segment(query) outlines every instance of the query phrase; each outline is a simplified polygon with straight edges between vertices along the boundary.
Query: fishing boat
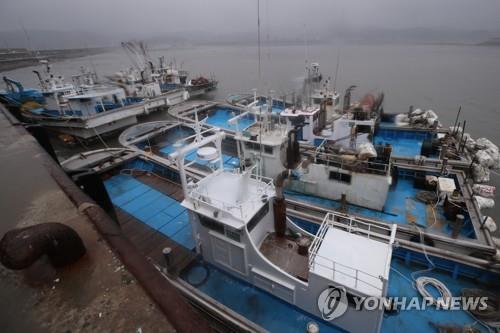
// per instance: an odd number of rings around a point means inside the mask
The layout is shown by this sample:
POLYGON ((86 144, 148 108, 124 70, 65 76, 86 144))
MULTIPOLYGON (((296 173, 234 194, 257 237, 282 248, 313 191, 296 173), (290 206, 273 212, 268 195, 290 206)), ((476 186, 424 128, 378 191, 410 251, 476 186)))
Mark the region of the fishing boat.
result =
POLYGON ((318 82, 322 81, 323 77, 320 71, 319 67, 319 63, 315 62, 312 62, 310 66, 306 66, 306 74, 307 74, 305 79, 308 81, 313 82, 318 82))
POLYGON ((325 101, 327 108, 331 108, 333 110, 326 110, 332 112, 337 111, 340 107, 340 96, 338 92, 334 88, 332 89, 330 85, 330 79, 328 79, 319 86, 316 85, 309 94, 310 98, 310 103, 312 106, 319 107, 325 101))
POLYGON ((44 101, 43 105, 46 113, 48 114, 53 113, 57 115, 63 114, 65 113, 64 109, 68 106, 68 97, 77 94, 77 91, 75 87, 72 83, 66 83, 65 78, 61 75, 56 74, 52 72, 52 66, 48 60, 41 60, 42 68, 42 72, 37 71, 33 71, 38 78, 41 91, 44 97, 44 101))
POLYGON ((44 101, 44 96, 39 90, 30 88, 25 88, 20 82, 4 76, 3 81, 6 87, 6 90, 0 90, 0 102, 6 106, 18 115, 20 115, 21 110, 35 106, 41 105, 44 101))
POLYGON ((128 68, 130 69, 119 71, 109 78, 114 84, 124 89, 128 96, 143 98, 147 98, 160 96, 162 92, 160 84, 152 79, 151 75, 149 75, 149 79, 147 79, 148 75, 133 68, 128 68))
POLYGON ((185 89, 191 97, 203 95, 208 93, 216 89, 218 82, 214 77, 208 78, 201 76, 195 78, 189 79, 189 72, 177 66, 175 61, 167 63, 164 56, 159 57, 157 62, 151 58, 147 44, 142 41, 130 41, 126 42, 122 42, 122 46, 133 65, 131 69, 122 70, 109 77, 110 80, 122 86, 127 90, 136 91, 138 86, 140 87, 146 83, 158 85, 162 94, 181 89, 185 89))
POLYGON ((204 100, 193 100, 182 104, 169 109, 168 112, 174 118, 186 124, 194 124, 198 123, 205 128, 217 128, 226 132, 229 136, 233 136, 238 130, 242 130, 251 125, 257 122, 257 115, 242 107, 223 102, 204 100), (233 122, 230 120, 238 116, 238 122, 233 122))
POLYGON ((12 105, 16 105, 22 111, 19 115, 23 120, 39 124, 49 129, 86 140, 95 138, 100 135, 107 134, 131 125, 137 123, 137 117, 157 110, 163 107, 168 107, 182 102, 188 98, 188 93, 184 90, 175 90, 165 94, 161 94, 157 85, 156 86, 145 84, 141 86, 142 95, 129 96, 123 88, 107 84, 99 83, 96 73, 89 71, 83 67, 78 75, 72 76, 72 84, 64 82, 64 77, 53 73, 49 61, 42 61, 43 67, 42 71, 34 71, 38 78, 41 90, 27 90, 18 82, 6 78, 3 80, 9 84, 9 92, 3 95, 12 105))
MULTIPOLYGON (((108 193, 123 231, 143 254, 148 256, 169 281, 174 285, 222 331, 232 330, 283 332, 428 332, 452 329, 463 331, 488 332, 496 327, 498 320, 497 308, 498 268, 494 262, 456 253, 451 257, 447 251, 431 252, 432 246, 422 242, 412 247, 397 239, 398 227, 394 224, 381 226, 349 214, 329 212, 322 217, 320 224, 290 216, 282 186, 290 171, 284 172, 274 180, 261 176, 255 166, 242 170, 225 170, 222 149, 224 133, 217 131, 206 131, 178 140, 174 150, 162 161, 150 154, 143 154, 134 149, 89 152, 62 163, 65 169, 78 179, 78 170, 91 171, 100 176, 108 193), (488 299, 484 308, 447 307, 438 303, 451 297, 468 297, 488 299), (186 159, 194 151, 196 159, 215 166, 210 173, 200 179, 190 172, 186 159), (359 306, 366 300, 366 305, 388 297, 388 301, 379 306, 359 306), (412 303, 428 302, 425 307, 409 306, 410 298, 412 303), (315 230, 307 231, 308 226, 314 226, 315 230), (429 292, 435 287, 438 292, 429 292)), ((135 132, 137 140, 153 129, 161 131, 158 124, 135 132)))
POLYGON ((198 76, 198 77, 190 79, 184 87, 194 96, 199 96, 204 95, 216 89, 219 82, 213 77, 198 76))

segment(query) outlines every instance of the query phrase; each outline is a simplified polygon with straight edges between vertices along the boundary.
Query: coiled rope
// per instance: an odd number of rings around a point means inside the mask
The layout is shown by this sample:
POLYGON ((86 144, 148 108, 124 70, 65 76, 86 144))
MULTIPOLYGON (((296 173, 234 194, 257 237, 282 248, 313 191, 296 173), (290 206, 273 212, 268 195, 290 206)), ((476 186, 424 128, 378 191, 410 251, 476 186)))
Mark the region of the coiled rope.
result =
POLYGON ((440 296, 439 298, 444 301, 443 304, 444 307, 449 306, 449 301, 452 297, 451 291, 440 281, 431 277, 423 276, 419 277, 415 280, 415 284, 418 291, 423 298, 429 300, 431 305, 435 305, 438 303, 436 298, 434 298, 430 292, 426 288, 429 284, 433 287, 439 292, 440 296))

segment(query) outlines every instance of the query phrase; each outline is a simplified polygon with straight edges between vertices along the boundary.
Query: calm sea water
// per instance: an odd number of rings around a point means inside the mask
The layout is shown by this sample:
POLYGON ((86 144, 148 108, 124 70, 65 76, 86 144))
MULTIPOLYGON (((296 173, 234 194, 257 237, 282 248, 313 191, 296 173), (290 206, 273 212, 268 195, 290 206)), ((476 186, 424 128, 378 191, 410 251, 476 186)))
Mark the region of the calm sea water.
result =
MULTIPOLYGON (((457 45, 311 45, 305 50, 304 45, 263 47, 261 54, 261 79, 258 78, 257 48, 252 46, 198 46, 177 48, 157 47, 150 52, 153 59, 162 55, 189 70, 192 76, 214 74, 219 81, 219 87, 214 97, 222 99, 232 93, 248 93, 253 88, 257 88, 263 93, 271 89, 279 96, 300 90, 304 73, 306 52, 311 62, 319 62, 324 77, 334 76, 338 56, 340 60, 336 89, 342 92, 350 85, 357 85, 355 96, 359 98, 365 93, 385 92, 385 111, 391 113, 407 111, 409 105, 434 110, 438 113, 443 124, 452 126, 458 109, 462 105, 462 118, 467 120, 467 130, 475 138, 485 136, 500 146, 500 47, 484 47, 457 45)), ((100 76, 104 77, 132 65, 124 50, 117 49, 111 52, 54 63, 53 70, 69 78, 83 66, 94 68, 100 76)), ((33 72, 34 66, 1 73, 21 81, 27 86, 37 86, 37 81, 33 72)), ((489 213, 499 222, 500 209, 496 208, 489 213)), ((493 175, 493 182, 499 187, 499 177, 493 175)), ((71 153, 63 148, 57 148, 64 155, 71 153)), ((165 115, 157 114, 153 118, 158 118, 165 115)))

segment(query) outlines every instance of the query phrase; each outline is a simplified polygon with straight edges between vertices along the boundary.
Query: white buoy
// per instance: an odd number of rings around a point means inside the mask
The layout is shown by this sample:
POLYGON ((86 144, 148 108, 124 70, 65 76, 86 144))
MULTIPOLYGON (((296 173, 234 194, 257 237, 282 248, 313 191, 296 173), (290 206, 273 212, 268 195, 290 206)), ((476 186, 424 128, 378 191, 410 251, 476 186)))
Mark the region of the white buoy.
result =
POLYGON ((215 147, 205 146, 206 147, 202 147, 197 150, 197 157, 201 160, 207 161, 211 161, 217 158, 218 157, 218 153, 216 148, 215 147))
POLYGON ((320 329, 319 330, 319 326, 316 322, 312 321, 310 322, 308 322, 306 326, 307 332, 308 333, 319 333, 320 329))
POLYGON ((488 216, 485 221, 484 223, 484 227, 490 231, 492 233, 496 232, 497 228, 497 226, 493 218, 488 216))

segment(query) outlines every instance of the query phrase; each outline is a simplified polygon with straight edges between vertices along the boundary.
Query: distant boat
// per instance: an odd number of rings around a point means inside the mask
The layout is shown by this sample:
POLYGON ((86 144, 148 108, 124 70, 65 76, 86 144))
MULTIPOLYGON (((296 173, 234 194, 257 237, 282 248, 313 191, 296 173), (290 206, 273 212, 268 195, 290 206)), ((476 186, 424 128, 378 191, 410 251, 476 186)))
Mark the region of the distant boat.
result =
POLYGON ((30 88, 25 88, 21 83, 17 81, 4 76, 3 80, 6 86, 6 90, 0 90, 0 102, 12 110, 16 110, 17 113, 19 113, 21 109, 27 107, 32 106, 38 107, 44 103, 44 98, 43 94, 39 90, 30 88))
POLYGON ((189 72, 181 68, 174 62, 167 63, 164 56, 159 57, 157 64, 151 58, 148 47, 143 41, 130 41, 128 42, 123 42, 122 46, 134 66, 129 69, 119 71, 108 78, 134 95, 139 93, 137 88, 149 83, 154 83, 158 85, 161 92, 164 93, 179 89, 186 89, 191 97, 205 94, 217 88, 218 82, 214 77, 209 78, 201 76, 189 80, 189 72))
POLYGON ((323 77, 320 71, 319 67, 319 63, 313 62, 315 63, 311 63, 311 66, 306 68, 307 73, 306 80, 309 81, 314 82, 318 82, 322 81, 323 77))
POLYGON ((35 72, 39 80, 43 99, 38 103, 22 109, 22 115, 25 119, 61 133, 74 136, 85 140, 109 133, 130 125, 137 123, 137 116, 156 111, 161 107, 167 107, 185 101, 189 95, 184 89, 178 89, 162 94, 157 83, 144 84, 137 88, 142 94, 129 95, 123 88, 112 85, 99 83, 96 74, 82 68, 81 73, 72 77, 73 84, 65 83, 63 77, 52 73, 50 65, 46 62, 41 62, 45 65, 42 72, 35 72))

